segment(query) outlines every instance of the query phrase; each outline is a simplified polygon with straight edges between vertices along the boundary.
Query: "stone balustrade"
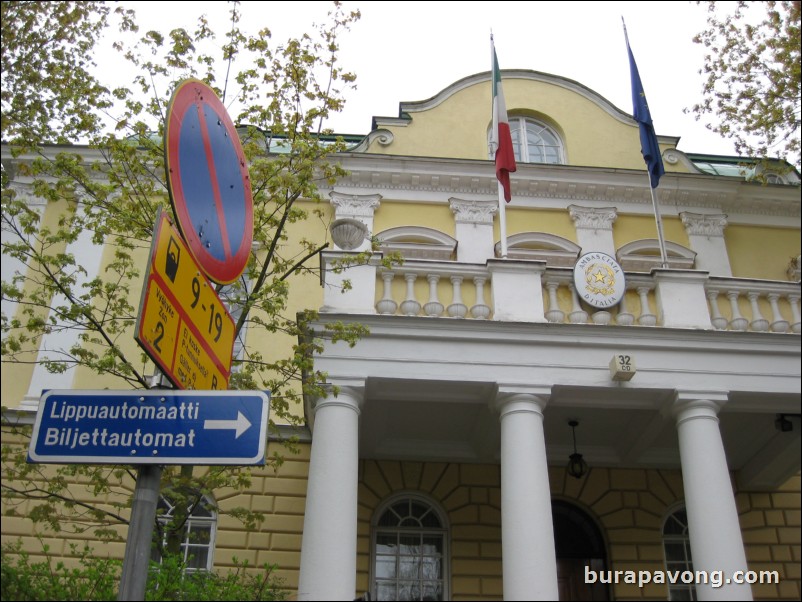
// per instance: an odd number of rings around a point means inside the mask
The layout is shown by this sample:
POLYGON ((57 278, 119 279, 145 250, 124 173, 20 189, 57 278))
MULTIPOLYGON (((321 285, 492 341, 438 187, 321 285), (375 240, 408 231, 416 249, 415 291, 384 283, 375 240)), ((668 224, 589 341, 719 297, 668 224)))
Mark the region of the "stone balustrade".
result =
POLYGON ((750 279, 710 278, 706 284, 705 289, 710 308, 711 323, 713 328, 721 330, 769 332, 800 334, 800 282, 765 281, 750 279), (782 304, 788 308, 788 312, 783 312, 782 304))
POLYGON ((711 277, 704 271, 680 269, 655 269, 648 273, 626 273, 626 294, 616 307, 598 310, 581 301, 574 285, 573 272, 570 268, 549 268, 541 261, 493 259, 483 265, 460 262, 410 259, 392 268, 382 265, 378 255, 367 264, 336 271, 329 268, 338 264, 343 254, 332 252, 323 256, 324 312, 359 313, 558 323, 664 327, 786 333, 800 334, 800 282, 711 277))
POLYGON ((433 317, 445 317, 485 319, 489 317, 491 310, 485 299, 485 286, 489 280, 489 274, 486 266, 451 262, 425 261, 409 261, 395 269, 379 268, 378 275, 382 282, 382 297, 375 303, 376 312, 380 314, 423 315, 433 317), (404 297, 398 302, 393 296, 393 281, 398 278, 404 280, 404 297), (415 287, 418 282, 426 282, 428 294, 425 299, 419 297, 415 287), (471 303, 470 308, 465 302, 463 296, 463 287, 472 287, 471 303))
POLYGON ((554 323, 589 323, 605 325, 607 324, 653 326, 657 325, 657 316, 652 309, 655 305, 654 294, 655 284, 651 276, 638 274, 627 276, 627 291, 619 304, 615 307, 602 310, 593 308, 581 302, 574 284, 573 271, 569 269, 548 269, 544 281, 544 294, 548 300, 545 316, 548 321, 554 323), (566 312, 566 296, 571 300, 566 312))

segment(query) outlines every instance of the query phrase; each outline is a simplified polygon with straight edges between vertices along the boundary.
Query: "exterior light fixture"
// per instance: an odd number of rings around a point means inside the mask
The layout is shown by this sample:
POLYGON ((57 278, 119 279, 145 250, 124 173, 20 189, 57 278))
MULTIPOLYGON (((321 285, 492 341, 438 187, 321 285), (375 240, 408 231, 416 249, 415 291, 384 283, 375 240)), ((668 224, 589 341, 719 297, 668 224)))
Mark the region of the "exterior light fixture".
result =
POLYGON ((579 423, 575 420, 570 420, 568 423, 572 430, 573 437, 574 453, 569 456, 569 462, 567 466, 567 471, 570 476, 579 479, 583 477, 589 470, 587 462, 584 460, 582 455, 577 452, 575 429, 579 423))
POLYGON ((356 248, 362 244, 368 234, 367 226, 359 220, 351 218, 338 219, 331 223, 330 230, 334 243, 341 249, 348 251, 356 248))

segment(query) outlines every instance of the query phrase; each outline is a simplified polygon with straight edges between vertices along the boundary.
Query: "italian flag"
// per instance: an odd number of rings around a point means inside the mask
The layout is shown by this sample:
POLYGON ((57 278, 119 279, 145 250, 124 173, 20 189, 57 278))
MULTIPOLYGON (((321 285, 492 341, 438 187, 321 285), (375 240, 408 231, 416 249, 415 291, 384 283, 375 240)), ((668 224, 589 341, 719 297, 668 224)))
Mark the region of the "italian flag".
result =
POLYGON ((508 120, 505 101, 501 84, 501 76, 492 36, 491 37, 492 65, 493 126, 491 137, 491 149, 495 150, 496 177, 503 188, 504 199, 508 202, 511 200, 510 173, 516 171, 516 166, 513 147, 508 120))

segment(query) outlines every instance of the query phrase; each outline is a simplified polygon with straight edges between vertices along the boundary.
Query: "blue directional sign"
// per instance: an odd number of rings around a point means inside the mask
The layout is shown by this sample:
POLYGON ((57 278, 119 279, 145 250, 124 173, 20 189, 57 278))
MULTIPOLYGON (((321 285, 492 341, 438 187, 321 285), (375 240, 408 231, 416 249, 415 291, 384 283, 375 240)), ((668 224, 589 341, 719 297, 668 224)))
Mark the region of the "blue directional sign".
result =
POLYGON ((264 464, 269 408, 269 394, 257 391, 188 391, 151 389, 138 391, 82 390, 51 390, 42 395, 29 449, 28 462, 39 463, 248 465, 264 464))

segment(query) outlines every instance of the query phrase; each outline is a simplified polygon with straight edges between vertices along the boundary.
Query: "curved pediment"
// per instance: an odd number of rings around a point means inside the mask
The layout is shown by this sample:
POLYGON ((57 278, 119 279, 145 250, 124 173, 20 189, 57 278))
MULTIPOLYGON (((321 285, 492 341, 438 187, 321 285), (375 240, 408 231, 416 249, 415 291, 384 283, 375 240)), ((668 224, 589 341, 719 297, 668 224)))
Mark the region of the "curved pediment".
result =
MULTIPOLYGON (((659 240, 650 238, 633 241, 620 247, 617 252, 617 261, 625 271, 631 271, 648 272, 652 269, 662 267, 662 261, 659 240)), ((666 241, 665 246, 669 268, 680 269, 693 269, 696 256, 695 252, 677 243, 666 241)))
POLYGON ((376 235, 380 244, 380 249, 384 252, 398 252, 405 258, 412 259, 455 260, 455 253, 457 245, 457 240, 441 231, 426 227, 418 226, 402 226, 384 230, 376 235))
MULTIPOLYGON (((539 82, 560 87, 586 98, 623 123, 634 124, 634 120, 630 114, 618 108, 605 98, 591 89, 571 79, 557 75, 531 70, 501 70, 502 82, 505 84, 513 80, 527 80, 533 82, 539 82)), ((491 75, 489 71, 471 75, 454 82, 435 95, 425 100, 399 103, 399 113, 397 117, 373 117, 373 129, 380 128, 387 124, 396 126, 411 121, 414 114, 423 111, 427 111, 445 102, 459 92, 478 84, 489 83, 491 75)), ((508 112, 514 112, 517 108, 507 102, 508 112)))
MULTIPOLYGON (((502 83, 508 116, 534 119, 553 129, 561 140, 561 163, 578 166, 643 170, 638 124, 629 114, 586 86, 565 77, 529 70, 502 70, 502 83)), ((400 103, 398 117, 374 117, 373 124, 375 135, 358 148, 363 152, 406 156, 479 160, 489 161, 488 133, 492 123, 491 106, 492 92, 489 72, 483 72, 458 80, 426 100, 400 103)), ((518 162, 518 171, 541 164, 539 158, 531 157, 518 162)), ((679 138, 657 137, 663 150, 674 148, 679 138)), ((690 171, 683 163, 677 163, 666 167, 678 171, 690 171)))
MULTIPOLYGON (((507 237, 508 257, 512 259, 545 260, 548 267, 573 267, 581 251, 581 247, 575 243, 560 236, 544 232, 522 232, 507 237)), ((500 242, 495 245, 495 256, 500 257, 500 242)))

